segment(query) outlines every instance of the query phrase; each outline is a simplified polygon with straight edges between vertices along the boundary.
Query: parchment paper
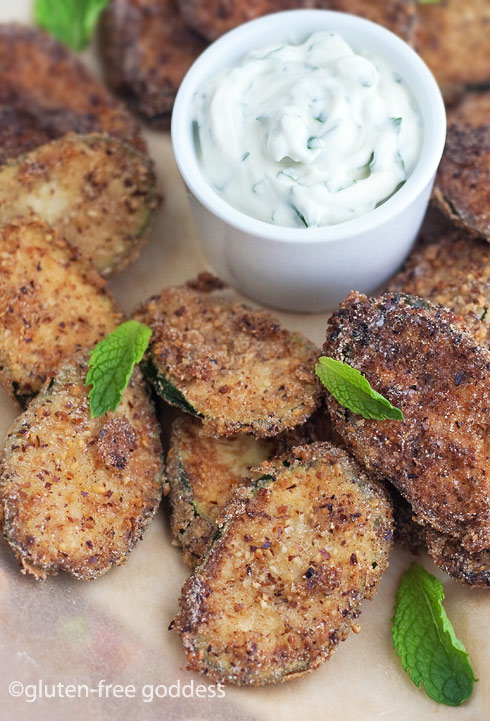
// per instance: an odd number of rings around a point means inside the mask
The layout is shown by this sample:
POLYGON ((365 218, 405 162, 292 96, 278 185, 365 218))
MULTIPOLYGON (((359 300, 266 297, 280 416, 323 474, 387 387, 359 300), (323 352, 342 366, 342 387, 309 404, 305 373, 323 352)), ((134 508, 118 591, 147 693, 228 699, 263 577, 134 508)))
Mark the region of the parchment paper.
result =
MULTIPOLYGON (((413 559, 410 554, 396 548, 375 600, 363 604, 360 635, 351 635, 324 667, 297 681, 260 689, 227 688, 222 698, 182 698, 184 685, 208 684, 206 679, 185 670, 185 659, 178 636, 166 629, 176 611, 180 588, 188 573, 177 548, 172 546, 165 509, 161 509, 127 563, 93 582, 77 582, 63 575, 38 583, 22 576, 4 539, 0 540, 0 720, 72 721, 176 719, 202 721, 328 721, 414 720, 485 721, 490 718, 490 592, 467 590, 440 572, 422 555, 423 564, 443 580, 446 593, 445 607, 468 651, 479 680, 472 699, 459 709, 438 706, 409 681, 391 647, 390 624, 396 588, 401 574, 413 559), (39 681, 49 687, 53 684, 87 685, 75 698, 60 698, 63 688, 52 698, 32 698, 39 695, 39 681), (133 685, 135 698, 116 698, 105 689, 107 684, 133 685), (23 684, 23 692, 15 698, 8 687, 14 680, 23 684), (167 687, 167 697, 155 697, 155 689, 162 695, 164 683, 167 687)), ((166 285, 178 283, 206 268, 190 213, 185 191, 175 167, 168 134, 147 132, 147 138, 166 200, 138 262, 110 283, 126 311, 166 285)), ((323 341, 327 315, 278 314, 288 327, 301 330, 320 345, 323 341)), ((13 19, 30 22, 31 0, 1 0, 0 22, 13 19)), ((2 438, 19 411, 11 400, 0 391, 0 434, 2 438)), ((88 63, 97 70, 94 52, 84 53, 88 63)))

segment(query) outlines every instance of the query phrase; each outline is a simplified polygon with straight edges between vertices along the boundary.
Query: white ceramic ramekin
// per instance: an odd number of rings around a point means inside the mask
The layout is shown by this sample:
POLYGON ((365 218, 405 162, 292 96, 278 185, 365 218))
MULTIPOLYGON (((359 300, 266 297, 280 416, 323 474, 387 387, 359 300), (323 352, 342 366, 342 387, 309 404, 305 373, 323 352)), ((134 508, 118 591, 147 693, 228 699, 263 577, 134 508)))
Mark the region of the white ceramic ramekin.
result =
POLYGON ((368 293, 387 280, 401 264, 410 250, 425 213, 437 168, 444 148, 446 125, 444 104, 437 84, 424 62, 405 42, 383 27, 353 15, 323 10, 292 10, 269 15, 239 26, 216 41, 195 61, 182 82, 174 106, 171 129, 174 154, 180 172, 190 194, 191 206, 197 222, 206 256, 218 274, 244 294, 266 305, 294 311, 311 312, 332 309, 352 289, 368 293), (192 103, 195 92, 209 79, 224 69, 238 64, 249 51, 274 42, 300 42, 317 30, 331 30, 340 33, 356 52, 372 53, 386 59, 405 81, 416 99, 423 121, 423 142, 419 161, 404 186, 379 208, 342 224, 313 228, 290 228, 269 224, 250 217, 233 208, 215 193, 202 174, 196 155, 192 129, 192 103))

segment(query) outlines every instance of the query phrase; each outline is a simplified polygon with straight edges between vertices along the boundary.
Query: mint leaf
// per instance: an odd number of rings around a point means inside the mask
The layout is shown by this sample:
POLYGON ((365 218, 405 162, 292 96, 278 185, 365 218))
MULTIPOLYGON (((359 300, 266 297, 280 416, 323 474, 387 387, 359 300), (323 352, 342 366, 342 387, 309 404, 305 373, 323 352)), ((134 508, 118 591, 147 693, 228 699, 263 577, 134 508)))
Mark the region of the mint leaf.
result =
POLYGON ((35 0, 34 9, 35 22, 73 50, 80 51, 88 44, 97 23, 99 16, 108 4, 109 0, 35 0))
POLYGON ((356 369, 347 364, 329 357, 322 356, 315 366, 315 371, 323 384, 342 406, 367 419, 386 420, 405 420, 402 411, 392 405, 389 401, 376 391, 372 389, 366 378, 356 369))
POLYGON ((129 320, 118 327, 104 339, 98 343, 92 351, 88 362, 89 368, 86 378, 86 385, 92 387, 89 393, 90 411, 92 417, 100 416, 109 410, 114 410, 119 405, 136 363, 140 362, 147 347, 152 332, 150 328, 134 320, 129 320))
POLYGON ((419 564, 413 564, 403 575, 397 593, 394 616, 392 620, 392 635, 394 647, 400 657, 404 670, 409 672, 411 680, 418 688, 422 682, 429 697, 440 703, 457 707, 471 696, 476 679, 463 643, 458 639, 442 605, 444 593, 442 584, 436 577, 429 573, 419 564))

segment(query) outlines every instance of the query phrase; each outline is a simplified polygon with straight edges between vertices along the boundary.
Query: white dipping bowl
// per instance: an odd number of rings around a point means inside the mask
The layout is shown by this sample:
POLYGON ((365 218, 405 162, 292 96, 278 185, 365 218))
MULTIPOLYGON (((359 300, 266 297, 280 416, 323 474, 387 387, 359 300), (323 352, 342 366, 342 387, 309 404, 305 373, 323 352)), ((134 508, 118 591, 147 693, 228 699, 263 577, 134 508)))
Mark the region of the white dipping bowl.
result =
POLYGON ((394 273, 409 253, 425 214, 436 172, 444 147, 446 127, 444 104, 437 83, 422 59, 403 41, 385 28, 356 16, 327 10, 291 10, 268 15, 239 26, 210 45, 196 60, 182 82, 174 104, 171 127, 173 149, 178 168, 189 191, 191 204, 206 256, 218 275, 244 294, 265 305, 293 311, 316 312, 334 308, 351 289, 370 293, 394 273), (322 30, 338 32, 357 54, 369 53, 385 59, 404 80, 414 97, 422 118, 423 138, 419 160, 403 187, 381 206, 354 219, 335 225, 305 228, 283 227, 252 218, 232 207, 215 192, 202 173, 196 154, 192 125, 194 95, 210 79, 225 69, 238 65, 249 51, 277 42, 302 43, 311 33, 322 30))

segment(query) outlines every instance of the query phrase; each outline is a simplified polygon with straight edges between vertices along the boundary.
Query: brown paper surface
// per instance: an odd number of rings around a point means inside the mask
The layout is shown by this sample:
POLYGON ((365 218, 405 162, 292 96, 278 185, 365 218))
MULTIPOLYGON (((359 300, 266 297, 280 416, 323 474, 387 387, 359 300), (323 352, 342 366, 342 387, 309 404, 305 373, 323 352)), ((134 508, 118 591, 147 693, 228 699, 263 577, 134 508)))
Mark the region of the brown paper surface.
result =
MULTIPOLYGON (((413 559, 410 554, 396 548, 375 600, 362 605, 361 633, 349 637, 322 668, 294 682, 258 689, 227 688, 224 698, 196 698, 196 686, 209 683, 205 678, 187 672, 179 637, 166 629, 176 612, 179 590, 188 573, 177 548, 172 546, 165 509, 161 509, 126 564, 93 582, 79 582, 62 575, 40 583, 22 576, 4 539, 0 543, 0 720, 70 721, 145 720, 242 721, 404 721, 442 719, 446 721, 485 721, 490 718, 490 592, 467 590, 437 570, 425 555, 420 558, 428 570, 437 574, 444 582, 447 612, 469 652, 478 681, 472 699, 460 708, 439 707, 409 681, 391 647, 390 624, 396 588, 401 574, 413 559), (40 682, 43 694, 57 684, 87 685, 75 691, 77 698, 63 698, 64 690, 55 690, 57 698, 40 698, 40 682), (134 697, 114 697, 108 684, 134 687, 134 697), (22 695, 14 696, 8 687, 15 680, 23 685, 22 695), (184 691, 188 697, 194 683, 194 698, 183 698, 184 691)), ((109 283, 128 313, 136 304, 167 285, 183 282, 205 268, 184 188, 174 163, 168 133, 145 133, 166 199, 139 260, 109 283)), ((277 313, 289 328, 301 330, 320 346, 325 332, 326 315, 311 316, 277 313)), ((12 19, 30 21, 31 0, 0 2, 0 22, 12 19)), ((0 434, 2 438, 19 411, 13 402, 0 390, 0 434)), ((88 51, 85 55, 88 63, 97 70, 96 58, 88 51)))

